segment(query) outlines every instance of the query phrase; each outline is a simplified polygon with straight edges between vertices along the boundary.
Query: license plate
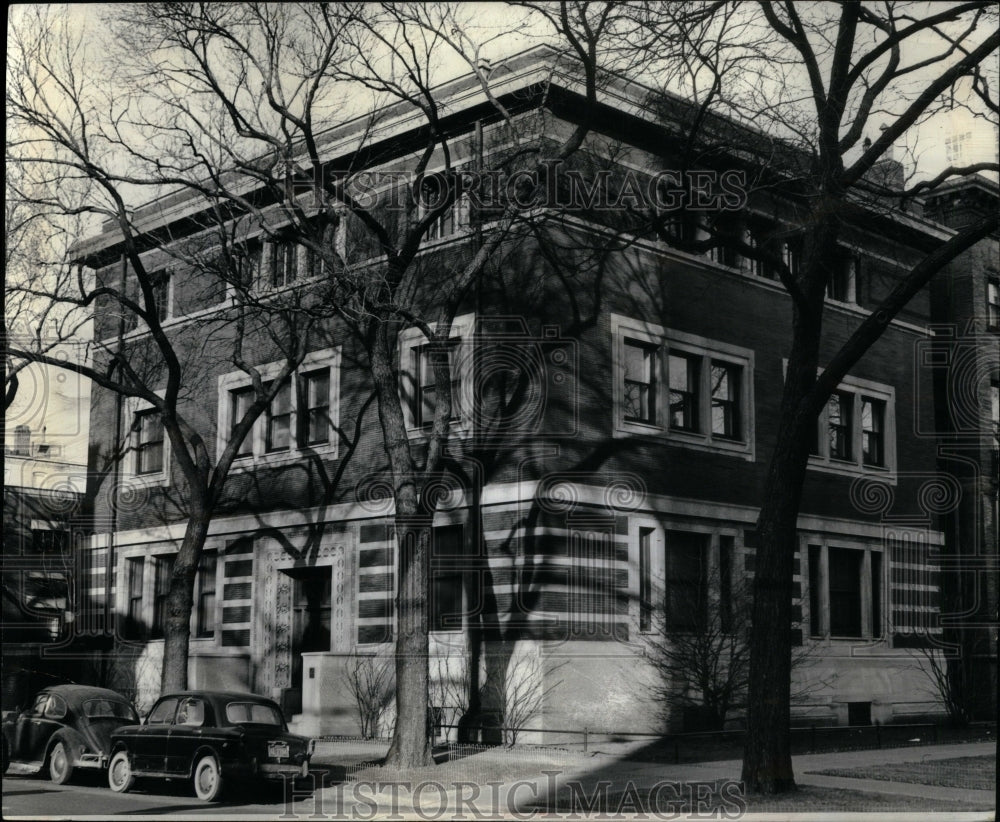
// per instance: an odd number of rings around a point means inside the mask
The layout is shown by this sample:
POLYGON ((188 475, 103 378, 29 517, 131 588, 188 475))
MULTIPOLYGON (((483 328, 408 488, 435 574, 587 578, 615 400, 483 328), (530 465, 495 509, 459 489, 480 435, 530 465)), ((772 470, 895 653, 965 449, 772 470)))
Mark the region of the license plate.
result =
POLYGON ((287 758, 289 755, 289 747, 286 742, 274 741, 268 741, 268 758, 287 758))

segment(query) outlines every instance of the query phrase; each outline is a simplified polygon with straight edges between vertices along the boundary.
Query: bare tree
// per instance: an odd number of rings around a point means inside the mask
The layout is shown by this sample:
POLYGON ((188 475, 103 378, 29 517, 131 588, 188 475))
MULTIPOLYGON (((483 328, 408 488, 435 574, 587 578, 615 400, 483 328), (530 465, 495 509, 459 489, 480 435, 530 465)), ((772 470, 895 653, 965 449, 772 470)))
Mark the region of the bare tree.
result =
MULTIPOLYGON (((652 614, 652 632, 637 632, 640 648, 653 670, 654 677, 649 686, 650 697, 657 703, 665 722, 676 722, 677 712, 696 711, 698 729, 719 731, 724 729, 728 720, 745 716, 749 681, 752 595, 750 583, 736 584, 723 596, 714 591, 705 605, 703 620, 682 626, 671 620, 662 608, 652 614)), ((835 675, 822 678, 803 674, 816 666, 817 657, 812 647, 801 643, 793 647, 791 670, 799 684, 791 694, 791 702, 802 702, 832 684, 835 675)), ((686 599, 696 601, 697 592, 691 591, 686 599)), ((714 580, 716 574, 710 571, 708 576, 714 580)))
MULTIPOLYGON (((107 99, 86 79, 95 76, 81 61, 79 39, 51 9, 36 7, 24 12, 12 33, 11 62, 18 68, 8 86, 8 109, 13 137, 8 143, 8 157, 36 172, 34 185, 17 185, 17 194, 28 208, 50 215, 100 217, 120 233, 121 267, 109 278, 99 278, 78 262, 49 267, 8 285, 8 291, 41 311, 70 316, 85 310, 119 318, 111 338, 95 339, 81 361, 59 359, 51 354, 51 336, 23 339, 9 354, 20 363, 38 363, 75 371, 114 396, 132 398, 154 410, 170 443, 173 464, 178 468, 177 508, 186 518, 184 535, 173 569, 167 603, 162 688, 186 688, 189 638, 195 576, 213 512, 224 495, 225 483, 243 440, 302 359, 315 324, 312 315, 325 298, 301 291, 265 311, 245 287, 244 260, 239 256, 240 225, 208 203, 197 237, 177 244, 170 236, 157 242, 164 259, 197 275, 206 296, 233 289, 234 297, 218 314, 200 324, 198 336, 171 333, 166 327, 162 271, 150 267, 148 234, 136 223, 129 199, 136 188, 162 186, 163 177, 122 167, 131 146, 108 118, 107 99), (204 376, 221 357, 250 378, 254 397, 233 425, 229 443, 215 455, 197 421, 191 418, 191 397, 203 389, 204 376), (270 341, 282 360, 279 372, 268 382, 244 356, 243 344, 252 336, 270 341), (222 251, 206 253, 214 245, 222 251)), ((110 456, 119 460, 129 437, 127 426, 110 456)))
POLYGON ((751 792, 777 793, 793 789, 789 724, 793 555, 797 546, 796 529, 810 447, 820 411, 846 374, 865 354, 904 307, 946 264, 998 228, 996 213, 918 253, 889 295, 858 324, 846 342, 825 362, 820 361, 825 295, 834 274, 838 240, 864 213, 886 215, 885 231, 893 241, 904 237, 893 207, 950 179, 998 168, 995 162, 948 168, 935 178, 906 186, 892 185, 893 164, 886 164, 893 146, 912 137, 929 116, 956 103, 995 123, 998 112, 996 93, 997 12, 994 3, 969 2, 929 8, 912 4, 801 4, 761 2, 758 6, 724 3, 644 6, 637 14, 655 44, 668 36, 675 49, 662 52, 664 82, 683 77, 683 90, 697 102, 684 127, 688 158, 728 154, 762 186, 787 195, 796 224, 805 228, 800 260, 793 267, 765 249, 752 247, 709 226, 709 238, 689 248, 727 247, 772 265, 791 298, 791 328, 778 428, 765 487, 761 488, 748 693, 748 729, 742 777, 751 792), (737 132, 713 116, 753 125, 737 132))
MULTIPOLYGON (((478 28, 472 10, 460 6, 390 3, 369 5, 161 4, 115 9, 115 49, 105 74, 81 71, 74 45, 54 50, 51 28, 20 32, 16 43, 32 81, 16 87, 14 114, 23 123, 22 152, 84 185, 85 203, 78 209, 114 219, 140 292, 133 297, 106 283, 77 299, 88 306, 100 292, 143 320, 167 389, 160 395, 136 377, 134 364, 119 351, 103 352, 118 372, 87 371, 100 386, 144 399, 158 409, 191 489, 189 531, 174 569, 170 598, 171 629, 165 650, 164 685, 183 684, 193 576, 214 502, 222 490, 236 447, 301 357, 306 333, 283 334, 300 345, 284 352, 282 375, 269 384, 254 376, 255 401, 214 466, 197 431, 181 418, 175 401, 186 383, 173 344, 156 316, 155 282, 144 269, 125 191, 180 191, 203 202, 225 251, 239 246, 240 237, 221 238, 237 222, 295 244, 322 261, 326 286, 312 303, 290 306, 286 316, 336 315, 362 344, 379 411, 399 546, 396 661, 397 723, 388 763, 400 766, 426 765, 431 759, 426 734, 428 548, 435 495, 422 493, 441 474, 454 402, 447 349, 455 310, 536 192, 522 176, 516 204, 501 205, 472 252, 432 277, 419 255, 425 239, 461 195, 457 159, 475 153, 468 134, 452 135, 444 123, 438 87, 443 59, 457 57, 470 67, 513 146, 491 162, 505 176, 524 167, 544 172, 578 150, 592 123, 588 114, 554 147, 540 142, 538 126, 507 110, 491 88, 496 81, 478 50, 499 35, 478 28), (394 210, 364 201, 356 183, 378 160, 370 151, 383 119, 396 111, 416 112, 423 126, 394 210), (425 335, 435 386, 434 418, 422 443, 409 440, 400 392, 399 336, 411 326, 425 335), (336 252, 336 235, 345 223, 363 237, 375 265, 347 267, 336 252), (346 123, 358 124, 350 163, 332 165, 326 134, 346 123)), ((535 16, 568 51, 563 63, 581 79, 591 109, 596 100, 602 45, 616 21, 616 5, 562 3, 512 11, 535 16)), ((244 306, 253 304, 241 281, 236 254, 222 255, 244 306)), ((240 356, 237 365, 251 375, 255 369, 240 356)))
POLYGON ((394 689, 393 684, 393 668, 392 659, 384 656, 355 654, 344 675, 346 685, 357 705, 362 738, 373 739, 380 736, 391 735, 392 723, 386 723, 387 716, 391 713, 394 689))

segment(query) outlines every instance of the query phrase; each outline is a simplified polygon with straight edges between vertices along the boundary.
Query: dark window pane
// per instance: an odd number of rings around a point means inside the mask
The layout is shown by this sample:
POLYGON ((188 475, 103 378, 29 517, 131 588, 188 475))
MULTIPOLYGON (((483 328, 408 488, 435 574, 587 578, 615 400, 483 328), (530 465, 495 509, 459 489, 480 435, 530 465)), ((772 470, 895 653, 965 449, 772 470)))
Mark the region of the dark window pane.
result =
POLYGON ((288 450, 291 443, 291 383, 285 382, 277 392, 271 402, 266 414, 266 428, 265 447, 268 452, 288 450))
POLYGON ((816 545, 810 545, 808 552, 809 596, 810 622, 810 635, 815 636, 822 636, 821 603, 821 547, 816 545))
MULTIPOLYGON (((254 391, 252 387, 244 387, 230 391, 230 439, 235 435, 235 428, 247 412, 254 399, 254 391)), ((246 456, 252 452, 252 433, 248 432, 241 442, 236 456, 246 456)))
POLYGON ((453 561, 449 562, 448 558, 461 557, 464 552, 464 528, 461 524, 438 527, 433 529, 431 546, 432 566, 432 578, 430 612, 430 629, 436 631, 456 631, 462 628, 464 611, 463 604, 463 580, 461 572, 449 566, 453 561))
POLYGON ((624 414, 626 420, 650 423, 655 423, 655 369, 656 347, 626 339, 624 347, 625 352, 624 395, 624 414))
POLYGON ((668 357, 670 406, 670 423, 672 428, 680 430, 698 431, 698 405, 697 401, 699 380, 699 358, 681 354, 672 354, 668 357))
POLYGON ((652 599, 652 572, 651 568, 654 528, 639 528, 639 595, 640 631, 648 631, 652 630, 652 621, 654 606, 652 599))
POLYGON ((739 366, 713 361, 711 365, 711 402, 712 434, 718 437, 730 439, 740 439, 741 429, 739 397, 741 370, 739 366))
POLYGON ((215 631, 217 556, 216 551, 205 551, 202 556, 198 572, 197 588, 198 594, 197 600, 196 635, 201 638, 213 637, 215 631))
POLYGON ((864 551, 852 549, 828 548, 829 575, 830 627, 830 635, 844 637, 862 637, 861 600, 861 573, 864 551))
POLYGON ((871 634, 873 638, 879 638, 883 636, 882 619, 882 552, 871 552, 871 581, 872 585, 871 598, 872 629, 871 634))
POLYGON ((707 591, 707 577, 705 565, 707 537, 702 534, 670 531, 666 536, 666 558, 665 577, 666 599, 666 623, 668 630, 697 632, 704 629, 706 621, 707 591))
POLYGON ((300 418, 301 422, 300 443, 308 445, 314 445, 330 442, 330 375, 328 367, 305 374, 300 377, 300 418))
POLYGON ((175 559, 175 555, 154 557, 154 585, 153 618, 151 628, 151 637, 156 638, 163 638, 167 617, 167 601, 172 573, 175 559))
POLYGON ((835 392, 831 396, 827 406, 828 420, 829 455, 831 459, 851 460, 851 453, 853 413, 853 396, 844 392, 835 392))
POLYGON ((873 466, 885 466, 884 433, 885 401, 864 397, 862 401, 861 415, 863 464, 873 466))
POLYGON ((136 413, 134 426, 136 441, 136 474, 149 474, 158 473, 163 470, 164 434, 162 419, 156 409, 136 413))

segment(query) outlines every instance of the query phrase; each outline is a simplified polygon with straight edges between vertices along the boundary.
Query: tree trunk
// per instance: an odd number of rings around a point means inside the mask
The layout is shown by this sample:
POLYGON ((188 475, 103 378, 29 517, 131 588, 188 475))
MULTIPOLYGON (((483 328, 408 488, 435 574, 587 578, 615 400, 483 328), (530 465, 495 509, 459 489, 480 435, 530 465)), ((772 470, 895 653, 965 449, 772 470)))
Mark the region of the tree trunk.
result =
POLYGON ((396 685, 396 723, 392 742, 386 760, 388 766, 400 769, 424 766, 431 763, 428 720, 429 651, 427 595, 431 528, 430 521, 396 513, 399 579, 397 600, 396 685))
POLYGON ((765 487, 758 523, 758 542, 755 564, 746 736, 742 776, 747 792, 773 794, 795 790, 791 758, 789 726, 793 557, 798 547, 797 522, 812 433, 818 416, 806 408, 804 401, 816 380, 820 321, 808 321, 796 308, 793 326, 793 340, 780 413, 780 428, 765 487))
POLYGON ((193 595, 195 578, 212 516, 206 511, 192 510, 180 549, 175 560, 168 593, 164 631, 164 646, 161 679, 161 693, 183 690, 188 688, 188 666, 191 618, 193 609, 193 595))
POLYGON ((392 473, 397 541, 396 654, 396 724, 385 764, 398 769, 421 767, 432 763, 427 720, 428 708, 429 654, 427 595, 429 579, 429 560, 432 512, 422 511, 418 490, 418 480, 411 454, 398 388, 398 374, 392 366, 392 354, 397 338, 386 321, 380 321, 375 331, 369 354, 384 441, 392 473))

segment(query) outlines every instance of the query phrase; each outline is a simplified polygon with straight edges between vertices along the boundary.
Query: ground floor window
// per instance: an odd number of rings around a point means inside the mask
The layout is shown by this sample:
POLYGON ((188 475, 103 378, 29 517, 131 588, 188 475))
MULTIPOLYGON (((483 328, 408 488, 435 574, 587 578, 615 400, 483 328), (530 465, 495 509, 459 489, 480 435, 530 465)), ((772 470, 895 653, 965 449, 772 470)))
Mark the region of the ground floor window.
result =
POLYGON ((859 547, 812 544, 808 550, 809 580, 810 634, 815 637, 876 639, 883 636, 882 600, 883 576, 882 551, 859 547))

